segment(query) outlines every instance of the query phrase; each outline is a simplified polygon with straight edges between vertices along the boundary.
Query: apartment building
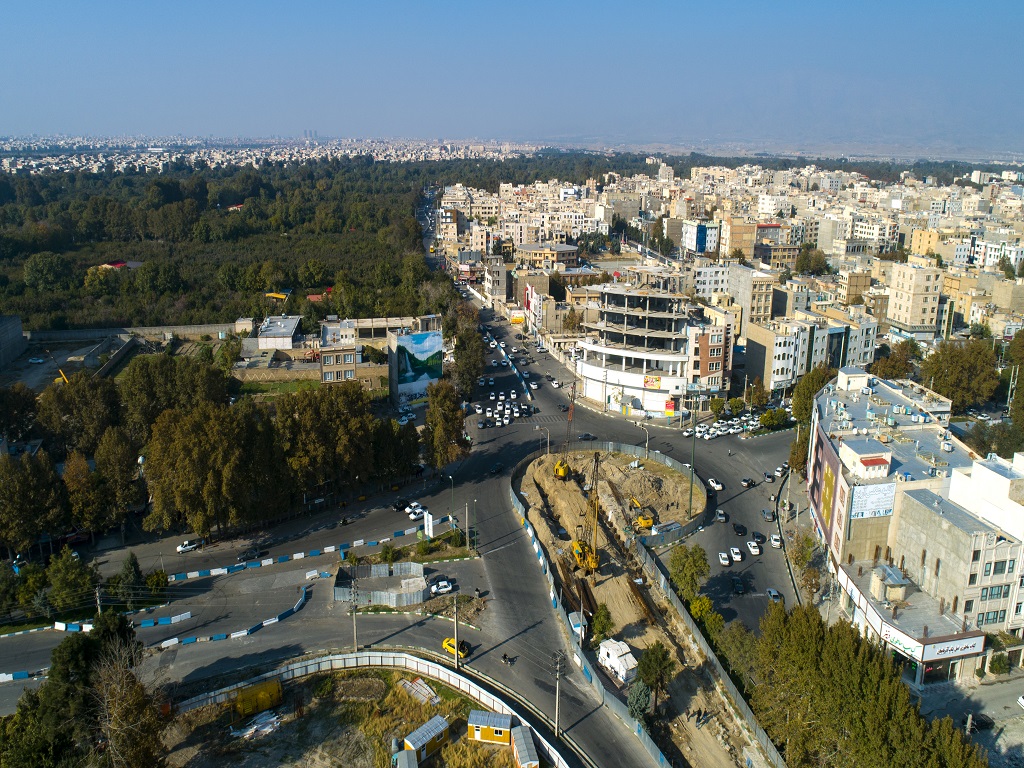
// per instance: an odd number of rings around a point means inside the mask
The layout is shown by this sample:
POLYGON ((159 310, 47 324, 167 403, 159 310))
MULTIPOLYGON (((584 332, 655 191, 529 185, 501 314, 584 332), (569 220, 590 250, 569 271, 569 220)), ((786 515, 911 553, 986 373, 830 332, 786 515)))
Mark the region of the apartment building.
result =
POLYGON ((680 250, 691 256, 699 256, 708 253, 714 253, 719 250, 720 228, 719 223, 706 220, 687 219, 681 223, 681 241, 679 245, 680 250))
POLYGON ((493 302, 507 302, 511 297, 510 289, 511 285, 509 278, 510 265, 505 263, 501 255, 484 256, 483 290, 485 295, 493 302))
MULTIPOLYGON (((673 413, 694 397, 728 390, 735 328, 731 325, 713 325, 697 306, 691 305, 686 295, 652 289, 638 289, 621 283, 590 287, 589 291, 596 291, 596 319, 583 324, 588 337, 577 342, 576 372, 582 381, 584 396, 627 414, 639 411, 658 414, 673 413)), ((733 315, 718 315, 728 323, 733 315)))
POLYGON ((525 243, 516 247, 515 258, 518 263, 531 268, 553 270, 562 267, 578 267, 578 248, 574 246, 552 243, 525 243))
POLYGON ((796 317, 749 324, 747 334, 747 371, 749 376, 760 376, 768 391, 783 390, 795 385, 802 376, 818 365, 824 364, 837 369, 846 366, 866 366, 873 360, 875 339, 877 335, 877 321, 868 315, 826 316, 811 312, 797 312, 796 317))
POLYGON ((935 336, 938 318, 939 298, 942 280, 942 270, 932 267, 917 266, 909 264, 895 264, 890 279, 890 294, 887 319, 891 327, 901 335, 927 341, 935 336))
POLYGON ((800 251, 800 246, 786 243, 774 243, 770 241, 763 241, 756 244, 754 248, 754 259, 774 270, 779 271, 787 269, 791 270, 795 269, 795 263, 800 251))
POLYGON ((771 319, 773 292, 773 286, 777 284, 777 276, 737 264, 732 264, 729 268, 729 281, 728 292, 743 310, 743 320, 739 335, 745 338, 747 326, 751 323, 762 323, 771 319))
POLYGON ((691 270, 693 275, 692 284, 695 295, 706 300, 712 299, 716 293, 728 292, 730 264, 703 258, 699 258, 694 260, 691 270))
POLYGON ((845 270, 840 270, 836 280, 837 290, 837 298, 843 305, 849 305, 853 299, 856 303, 863 303, 863 298, 870 288, 872 281, 870 273, 845 270))

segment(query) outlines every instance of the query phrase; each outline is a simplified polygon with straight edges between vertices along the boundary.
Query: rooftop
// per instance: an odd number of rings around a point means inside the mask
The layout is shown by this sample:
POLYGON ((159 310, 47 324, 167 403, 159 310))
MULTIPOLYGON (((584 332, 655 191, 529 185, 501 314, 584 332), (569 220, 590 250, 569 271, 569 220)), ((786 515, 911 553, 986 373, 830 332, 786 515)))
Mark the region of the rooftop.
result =
POLYGON ((448 729, 449 725, 446 719, 440 715, 436 715, 406 737, 405 741, 415 749, 422 747, 439 735, 443 733, 448 729))
POLYGON ((922 506, 932 509, 946 521, 968 534, 982 534, 995 533, 1000 530, 946 498, 927 489, 916 489, 904 493, 907 497, 922 506))
MULTIPOLYGON (((952 468, 972 466, 973 461, 969 450, 951 436, 942 420, 946 415, 942 410, 945 404, 928 400, 927 395, 872 377, 870 381, 874 393, 867 395, 858 390, 846 391, 837 389, 835 384, 827 385, 816 401, 819 423, 837 450, 846 442, 857 441, 854 446, 869 437, 884 444, 884 450, 891 451, 892 459, 888 480, 896 473, 910 480, 920 480, 941 473, 948 474, 952 468), (933 405, 937 406, 936 412, 929 409, 933 405)), ((883 482, 877 479, 854 481, 862 483, 883 482)))
POLYGON ((471 710, 467 719, 467 725, 470 727, 477 726, 495 729, 509 730, 511 727, 511 715, 479 710, 471 710))
POLYGON ((267 338, 292 338, 297 332, 299 323, 301 320, 301 316, 283 316, 271 316, 266 318, 261 325, 259 329, 259 336, 267 338))
MULTIPOLYGON (((866 602, 870 604, 885 622, 911 637, 920 640, 927 638, 933 642, 939 638, 962 634, 963 618, 954 614, 947 609, 940 615, 938 600, 919 590, 911 583, 907 591, 906 599, 895 604, 887 600, 877 600, 871 593, 872 574, 879 567, 870 561, 855 562, 851 565, 841 564, 840 567, 859 590, 866 602)), ((886 580, 890 577, 889 571, 899 571, 886 568, 886 580)))

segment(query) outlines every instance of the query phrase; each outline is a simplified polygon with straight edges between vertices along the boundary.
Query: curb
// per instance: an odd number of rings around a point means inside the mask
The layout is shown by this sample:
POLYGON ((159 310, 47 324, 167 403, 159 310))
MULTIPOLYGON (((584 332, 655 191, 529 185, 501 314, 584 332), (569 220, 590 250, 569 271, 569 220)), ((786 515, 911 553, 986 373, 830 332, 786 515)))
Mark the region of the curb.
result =
POLYGON ((52 626, 45 626, 43 627, 38 627, 26 630, 23 630, 0 635, 0 639, 12 637, 45 631, 51 631, 55 628, 52 626))
MULTIPOLYGON (((373 547, 387 543, 407 535, 415 535, 425 527, 421 525, 412 528, 395 532, 390 536, 376 540, 368 541, 363 539, 292 554, 266 558, 232 565, 168 575, 169 584, 200 578, 233 574, 244 570, 275 565, 337 552, 342 553, 349 549, 360 546, 373 547)), ((439 525, 449 522, 451 516, 445 516, 434 522, 439 525)))

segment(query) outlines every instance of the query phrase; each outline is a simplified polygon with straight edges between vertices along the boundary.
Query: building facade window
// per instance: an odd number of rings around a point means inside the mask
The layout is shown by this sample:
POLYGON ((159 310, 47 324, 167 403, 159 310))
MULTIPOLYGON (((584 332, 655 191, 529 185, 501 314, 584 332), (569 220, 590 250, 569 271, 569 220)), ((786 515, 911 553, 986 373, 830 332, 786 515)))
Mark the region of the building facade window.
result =
POLYGON ((1006 561, 997 561, 994 563, 993 574, 996 575, 1003 575, 1006 571, 1006 561))
POLYGON ((346 370, 344 373, 344 378, 347 380, 354 379, 355 375, 355 371, 351 370, 346 370))
POLYGON ((977 583, 978 575, 977 573, 971 573, 969 576, 969 586, 973 586, 977 583))
POLYGON ((984 576, 988 577, 991 575, 992 569, 992 564, 993 563, 989 562, 985 564, 984 571, 984 576))
POLYGON ((980 600, 985 602, 988 598, 989 589, 987 588, 982 588, 980 596, 980 600))
POLYGON ((333 355, 323 355, 323 365, 333 365, 334 361, 333 355))
POLYGON ((326 382, 330 382, 334 381, 334 371, 325 371, 323 375, 323 380, 326 382))
POLYGON ((353 354, 349 353, 348 353, 344 355, 344 363, 348 364, 352 364, 354 360, 354 358, 353 354))
POLYGON ((966 600, 964 604, 964 613, 965 615, 969 613, 973 610, 974 606, 974 600, 966 600))

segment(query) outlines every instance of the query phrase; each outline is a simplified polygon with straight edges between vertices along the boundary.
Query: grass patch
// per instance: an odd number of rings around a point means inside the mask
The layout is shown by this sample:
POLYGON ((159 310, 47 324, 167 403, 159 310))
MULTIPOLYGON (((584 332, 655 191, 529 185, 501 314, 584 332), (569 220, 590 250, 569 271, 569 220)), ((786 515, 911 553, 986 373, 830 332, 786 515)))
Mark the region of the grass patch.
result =
POLYGON ((253 395, 276 396, 298 392, 303 390, 317 388, 320 384, 319 380, 305 379, 290 381, 250 381, 242 382, 239 391, 241 395, 253 395))

